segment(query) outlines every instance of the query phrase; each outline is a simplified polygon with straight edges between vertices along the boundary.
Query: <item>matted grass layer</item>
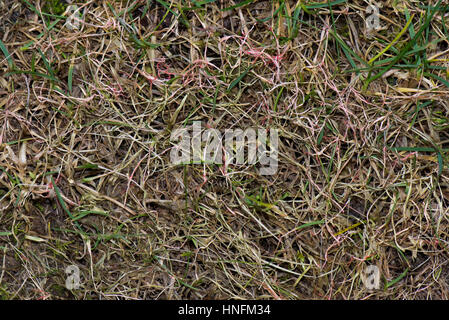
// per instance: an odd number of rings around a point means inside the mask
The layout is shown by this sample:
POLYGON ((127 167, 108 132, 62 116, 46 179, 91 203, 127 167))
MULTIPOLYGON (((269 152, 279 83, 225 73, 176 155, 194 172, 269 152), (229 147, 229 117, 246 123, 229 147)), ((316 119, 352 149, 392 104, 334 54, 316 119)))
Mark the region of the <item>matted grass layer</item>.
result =
POLYGON ((449 185, 448 157, 449 143, 449 89, 448 8, 445 1, 378 1, 380 28, 368 31, 366 25, 368 1, 214 1, 146 0, 72 1, 80 11, 77 19, 69 18, 74 9, 62 1, 0 0, 0 299, 358 299, 449 299, 448 223, 449 185), (219 130, 255 127, 279 130, 279 166, 276 175, 262 176, 257 165, 174 165, 170 160, 172 131, 195 121, 219 130), (381 277, 379 290, 368 290, 362 280, 366 266, 378 266, 381 277), (70 290, 65 287, 69 264, 80 267, 80 287, 70 290))

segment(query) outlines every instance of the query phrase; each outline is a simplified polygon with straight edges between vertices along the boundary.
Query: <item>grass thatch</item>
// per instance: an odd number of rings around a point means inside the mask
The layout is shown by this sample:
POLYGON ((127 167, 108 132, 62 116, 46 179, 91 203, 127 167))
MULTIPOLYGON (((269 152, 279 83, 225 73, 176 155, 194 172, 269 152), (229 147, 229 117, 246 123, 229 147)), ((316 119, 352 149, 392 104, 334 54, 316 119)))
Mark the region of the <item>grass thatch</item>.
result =
POLYGON ((445 299, 449 298, 448 212, 449 196, 449 68, 448 29, 449 9, 444 1, 381 1, 380 29, 368 32, 365 27, 367 0, 316 2, 306 0, 246 1, 191 1, 171 0, 73 1, 81 11, 80 29, 65 26, 70 8, 61 0, 0 0, 0 299, 30 299, 249 299, 445 299), (174 165, 170 162, 171 131, 195 121, 216 129, 259 127, 279 129, 279 169, 274 176, 261 176, 256 166, 174 165), (375 264, 381 271, 381 289, 370 291, 362 284, 363 269, 375 264), (67 291, 65 267, 73 264, 81 269, 81 287, 67 291))

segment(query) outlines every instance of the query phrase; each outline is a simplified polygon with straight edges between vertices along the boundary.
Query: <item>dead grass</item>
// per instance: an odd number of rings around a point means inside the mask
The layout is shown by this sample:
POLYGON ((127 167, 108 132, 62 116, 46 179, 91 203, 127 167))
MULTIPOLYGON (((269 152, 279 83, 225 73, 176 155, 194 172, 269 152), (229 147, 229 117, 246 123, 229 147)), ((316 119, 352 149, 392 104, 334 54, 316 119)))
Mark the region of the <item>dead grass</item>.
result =
POLYGON ((67 7, 57 2, 0 0, 0 298, 11 299, 449 299, 448 236, 449 172, 447 168, 449 139, 448 13, 442 1, 434 11, 416 1, 381 1, 381 30, 367 34, 365 26, 367 1, 334 1, 318 5, 305 1, 246 1, 237 7, 238 1, 74 1, 84 12, 79 29, 66 29, 67 7), (171 131, 195 120, 216 129, 259 127, 279 129, 279 167, 276 176, 260 176, 257 166, 176 165, 170 164, 171 131), (382 277, 380 290, 368 291, 360 278, 367 265, 379 266, 382 277), (73 290, 65 289, 66 267, 73 264, 81 269, 81 287, 73 290), (390 48, 372 62, 368 62, 391 44, 390 48))

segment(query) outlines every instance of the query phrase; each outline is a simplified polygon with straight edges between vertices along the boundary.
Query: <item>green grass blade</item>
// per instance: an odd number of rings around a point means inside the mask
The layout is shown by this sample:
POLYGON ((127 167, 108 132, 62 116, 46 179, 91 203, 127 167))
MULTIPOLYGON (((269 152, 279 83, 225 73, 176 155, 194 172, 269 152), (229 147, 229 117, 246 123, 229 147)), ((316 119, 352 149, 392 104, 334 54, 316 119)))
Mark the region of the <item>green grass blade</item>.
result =
POLYGON ((7 61, 10 69, 13 69, 14 65, 13 59, 12 58, 3 42, 0 39, 0 49, 3 53, 4 54, 7 61))
POLYGON ((371 64, 381 56, 393 46, 402 36, 407 30, 411 24, 413 17, 414 19, 414 13, 408 20, 405 26, 404 27, 397 35, 393 40, 393 41, 389 43, 386 47, 368 62, 370 64, 371 64))
POLYGON ((323 220, 317 220, 319 221, 314 221, 306 223, 296 228, 298 230, 299 230, 312 226, 324 224, 326 222, 323 220))
POLYGON ((85 233, 84 232, 80 225, 77 221, 74 220, 75 218, 69 210, 62 196, 58 187, 57 187, 55 182, 52 176, 51 177, 51 182, 58 200, 58 201, 63 209, 68 215, 75 224, 79 230, 83 233, 85 233))
POLYGON ((330 2, 328 1, 324 3, 317 3, 306 5, 305 6, 308 10, 315 9, 327 8, 330 7, 345 3, 347 3, 347 0, 335 0, 337 1, 330 2))
POLYGON ((443 78, 431 73, 429 73, 427 72, 422 75, 426 76, 431 77, 439 81, 445 85, 449 88, 449 81, 448 81, 444 79, 443 78))
POLYGON ((386 288, 388 288, 394 285, 405 277, 408 272, 409 269, 407 267, 406 270, 400 275, 395 279, 390 282, 386 284, 386 288))
MULTIPOLYGON (((431 22, 433 17, 437 11, 435 7, 427 17, 424 23, 415 35, 415 37, 410 40, 407 44, 401 51, 393 60, 389 65, 384 68, 380 72, 373 76, 367 79, 363 87, 363 91, 365 91, 370 83, 378 79, 395 66, 395 64, 401 60, 409 51, 416 43, 419 38, 422 34, 427 28, 431 22)), ((437 4, 436 8, 438 8, 442 1, 443 0, 439 0, 438 4, 437 4)))
POLYGON ((231 92, 229 91, 236 86, 246 75, 250 70, 251 69, 253 68, 251 67, 250 67, 246 70, 230 84, 227 90, 227 92, 231 92))

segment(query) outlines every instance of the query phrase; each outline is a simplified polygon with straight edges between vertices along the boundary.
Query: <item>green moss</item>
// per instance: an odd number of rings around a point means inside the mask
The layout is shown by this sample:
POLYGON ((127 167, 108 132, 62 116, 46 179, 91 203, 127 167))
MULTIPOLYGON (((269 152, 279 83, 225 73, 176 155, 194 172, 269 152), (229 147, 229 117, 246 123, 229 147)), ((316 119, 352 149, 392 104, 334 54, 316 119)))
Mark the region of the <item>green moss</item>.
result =
POLYGON ((6 287, 0 286, 0 300, 9 300, 10 296, 9 292, 6 289, 6 287))
POLYGON ((43 11, 50 14, 61 15, 64 13, 67 7, 67 5, 65 1, 61 0, 47 0, 43 8, 43 11))
POLYGON ((67 296, 67 291, 66 287, 63 286, 59 284, 52 284, 50 287, 51 292, 55 295, 61 297, 67 296))

